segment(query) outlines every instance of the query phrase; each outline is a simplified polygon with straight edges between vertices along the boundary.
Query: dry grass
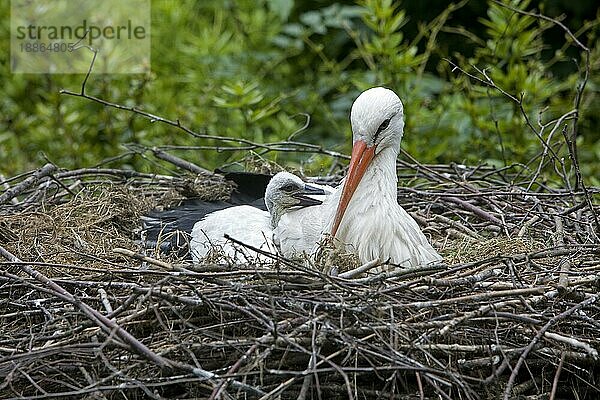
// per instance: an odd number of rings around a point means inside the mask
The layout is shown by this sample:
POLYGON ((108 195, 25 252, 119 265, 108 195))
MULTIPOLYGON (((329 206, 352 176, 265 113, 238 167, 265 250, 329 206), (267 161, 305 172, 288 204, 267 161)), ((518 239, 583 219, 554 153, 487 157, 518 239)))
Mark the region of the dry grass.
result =
POLYGON ((447 244, 443 251, 445 261, 452 264, 466 263, 493 257, 502 256, 515 256, 521 254, 533 253, 544 249, 545 247, 543 243, 534 239, 517 237, 514 238, 501 236, 489 239, 477 240, 470 238, 459 239, 447 244))
POLYGON ((112 185, 92 187, 84 189, 67 202, 56 205, 42 204, 40 209, 1 216, 0 221, 7 249, 22 258, 31 261, 68 264, 79 261, 82 254, 92 254, 98 258, 98 263, 108 260, 114 261, 113 247, 125 247, 139 251, 139 246, 134 243, 132 233, 137 227, 140 216, 152 207, 151 203, 128 188, 112 185))

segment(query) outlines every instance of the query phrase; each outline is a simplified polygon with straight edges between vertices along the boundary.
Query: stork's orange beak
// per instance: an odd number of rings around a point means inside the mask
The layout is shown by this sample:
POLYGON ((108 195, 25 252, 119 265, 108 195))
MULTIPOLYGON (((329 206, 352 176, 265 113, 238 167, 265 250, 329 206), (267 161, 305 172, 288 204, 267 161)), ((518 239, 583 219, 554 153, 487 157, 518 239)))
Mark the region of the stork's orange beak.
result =
POLYGON ((375 153, 375 146, 369 147, 363 140, 357 140, 353 146, 348 175, 346 179, 338 207, 336 213, 331 234, 334 238, 341 223, 346 210, 349 203, 368 166, 374 157, 375 153))

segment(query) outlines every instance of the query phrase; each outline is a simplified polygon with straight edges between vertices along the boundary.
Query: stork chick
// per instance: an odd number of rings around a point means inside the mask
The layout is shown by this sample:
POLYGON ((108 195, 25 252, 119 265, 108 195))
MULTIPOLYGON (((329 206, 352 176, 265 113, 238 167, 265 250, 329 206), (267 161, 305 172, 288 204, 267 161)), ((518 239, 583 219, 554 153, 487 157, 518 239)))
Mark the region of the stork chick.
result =
POLYGON ((265 204, 268 211, 264 211, 248 205, 231 207, 208 214, 194 225, 191 235, 190 248, 193 260, 198 262, 206 258, 213 249, 217 250, 229 260, 233 262, 240 261, 269 260, 265 256, 248 248, 236 245, 223 236, 226 235, 252 247, 271 252, 276 252, 276 248, 273 242, 273 230, 283 215, 297 208, 321 204, 314 196, 326 194, 322 189, 306 184, 298 177, 290 173, 280 172, 273 177, 267 186, 265 194, 265 204))

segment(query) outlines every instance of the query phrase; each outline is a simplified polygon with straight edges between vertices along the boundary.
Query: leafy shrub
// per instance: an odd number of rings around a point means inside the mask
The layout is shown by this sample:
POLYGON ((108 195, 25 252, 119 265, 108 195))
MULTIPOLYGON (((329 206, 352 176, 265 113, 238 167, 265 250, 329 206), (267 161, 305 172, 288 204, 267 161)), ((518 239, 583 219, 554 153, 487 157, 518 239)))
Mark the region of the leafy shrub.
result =
MULTIPOLYGON (((491 1, 475 22, 467 13, 477 6, 463 1, 449 6, 428 20, 408 13, 409 5, 389 0, 362 0, 355 4, 333 4, 322 7, 320 3, 283 0, 208 2, 152 0, 152 69, 135 76, 93 74, 87 88, 89 94, 179 121, 196 132, 266 142, 284 140, 306 123, 305 114, 312 116, 309 128, 295 135, 295 139, 315 143, 334 150, 350 151, 348 113, 353 99, 365 88, 381 84, 395 89, 405 101, 407 125, 403 147, 421 162, 490 163, 499 166, 531 162, 543 149, 539 139, 527 125, 519 105, 495 89, 456 70, 447 60, 485 81, 484 72, 500 89, 522 100, 523 109, 535 128, 538 120, 546 123, 573 109, 585 59, 562 29, 549 21, 514 11, 534 9, 530 0, 504 0, 508 8, 491 1)), ((8 67, 9 41, 0 43, 4 92, 0 100, 0 157, 11 162, 1 163, 0 172, 8 175, 38 166, 43 156, 65 167, 91 166, 124 151, 136 152, 134 146, 125 151, 122 144, 211 146, 218 141, 194 138, 169 126, 149 122, 131 113, 112 109, 81 99, 59 95, 60 88, 79 90, 82 75, 11 75, 8 67)), ((600 185, 600 137, 598 133, 598 100, 600 57, 597 35, 599 15, 579 27, 571 27, 576 36, 590 48, 590 76, 580 106, 577 145, 584 174, 590 183, 600 185)), ((178 154, 209 169, 241 158, 247 153, 194 150, 178 154)), ((263 154, 284 164, 301 165, 313 173, 327 169, 331 160, 318 155, 263 154)), ((123 157, 112 161, 112 165, 148 169, 155 168, 139 157, 123 157)), ((8 4, 1 3, 0 30, 9 32, 8 4)), ((557 155, 569 159, 563 137, 558 133, 554 138, 557 155)), ((567 121, 569 132, 573 131, 572 121, 567 121)), ((554 169, 544 171, 551 177, 554 169)))

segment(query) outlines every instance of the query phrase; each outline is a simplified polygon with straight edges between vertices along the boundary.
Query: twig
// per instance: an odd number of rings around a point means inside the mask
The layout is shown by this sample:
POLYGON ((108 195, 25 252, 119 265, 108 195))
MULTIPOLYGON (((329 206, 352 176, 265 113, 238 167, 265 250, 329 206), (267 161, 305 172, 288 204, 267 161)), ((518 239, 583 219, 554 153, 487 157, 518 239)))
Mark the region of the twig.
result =
POLYGON ((424 400, 425 398, 420 374, 417 370, 417 372, 415 372, 416 382, 417 380, 417 385, 419 392, 419 398, 420 400, 424 400))
POLYGON ((587 352, 588 355, 595 359, 598 357, 598 351, 589 344, 575 338, 562 335, 556 333, 548 332, 544 332, 544 337, 564 343, 569 345, 573 347, 580 348, 587 352))
POLYGON ((505 227, 505 224, 501 220, 478 207, 470 203, 458 198, 454 197, 447 197, 443 200, 457 204, 463 208, 467 210, 471 211, 475 214, 501 227, 505 227))
MULTIPOLYGON (((227 375, 235 373, 241 366, 246 359, 249 358, 252 353, 255 352, 259 345, 259 343, 256 343, 249 348, 244 355, 237 360, 227 371, 227 375)), ((208 400, 218 399, 221 393, 226 390, 226 386, 229 380, 230 379, 222 379, 218 385, 214 388, 208 400)), ((271 339, 270 335, 268 335, 268 339, 271 339)), ((264 343, 268 340, 263 340, 264 343)))
MULTIPOLYGON (((10 185, 6 180, 4 176, 0 174, 0 181, 5 191, 5 192, 10 189, 11 186, 10 185)), ((11 204, 13 205, 17 205, 19 203, 18 199, 15 199, 14 196, 11 200, 11 204)))
POLYGON ((492 0, 497 4, 502 7, 509 9, 512 11, 520 14, 542 19, 553 23, 561 27, 569 37, 578 47, 587 52, 589 52, 589 48, 588 48, 579 41, 576 37, 563 23, 558 20, 554 18, 549 17, 539 13, 530 12, 514 7, 510 5, 497 0, 492 0))
POLYGON ((546 287, 535 287, 531 288, 519 289, 492 292, 463 296, 452 298, 439 300, 423 301, 407 303, 400 306, 403 308, 412 308, 416 309, 438 307, 444 305, 452 304, 471 303, 490 299, 500 297, 510 297, 523 295, 540 294, 545 292, 548 288, 546 287))
POLYGON ((139 260, 145 262, 158 266, 167 270, 173 270, 176 268, 173 264, 166 262, 147 256, 137 253, 128 249, 120 248, 114 248, 113 251, 115 253, 139 260))
POLYGON ((31 176, 27 178, 20 183, 6 190, 0 197, 0 204, 3 204, 17 196, 38 182, 42 178, 48 176, 58 169, 55 165, 48 163, 38 170, 34 172, 31 176))
MULTIPOLYGON (((133 349, 141 355, 154 363, 159 367, 164 368, 170 365, 161 357, 148 348, 115 322, 76 298, 60 286, 42 274, 25 264, 19 264, 21 269, 33 278, 47 286, 56 296, 78 307, 93 321, 109 335, 114 330, 119 337, 133 349)), ((13 255, 0 245, 0 254, 12 262, 22 262, 17 257, 13 255)))
POLYGON ((565 354, 564 351, 561 355, 559 364, 556 370, 555 375, 553 381, 551 392, 549 398, 549 400, 554 400, 558 386, 559 378, 561 373, 565 358, 565 354))
MULTIPOLYGON (((559 288, 565 290, 569 287, 569 282, 568 273, 571 268, 571 264, 568 258, 560 260, 560 274, 558 282, 559 288)), ((554 236, 555 246, 564 246, 564 230, 561 216, 556 215, 554 218, 556 229, 555 238, 554 236)))
POLYGON ((600 242, 600 221, 597 215, 590 195, 586 185, 585 185, 576 155, 576 147, 575 141, 571 140, 563 129, 563 134, 568 145, 570 159, 575 169, 576 179, 577 183, 577 187, 581 187, 584 193, 585 200, 595 224, 596 241, 600 242))
POLYGON ((540 329, 520 356, 516 364, 513 368, 504 392, 503 400, 509 400, 511 396, 513 386, 516 378, 521 367, 528 355, 535 345, 552 325, 561 320, 571 315, 576 311, 581 309, 596 302, 598 295, 594 295, 561 313, 553 317, 540 329))
POLYGON ((216 174, 204 168, 202 168, 188 161, 163 151, 155 147, 151 150, 156 157, 169 162, 174 165, 185 170, 187 170, 196 174, 209 175, 213 175, 216 174))
POLYGON ((338 275, 339 278, 348 279, 352 278, 357 275, 360 274, 364 273, 374 268, 380 264, 381 263, 379 259, 374 259, 352 270, 347 271, 338 275))

